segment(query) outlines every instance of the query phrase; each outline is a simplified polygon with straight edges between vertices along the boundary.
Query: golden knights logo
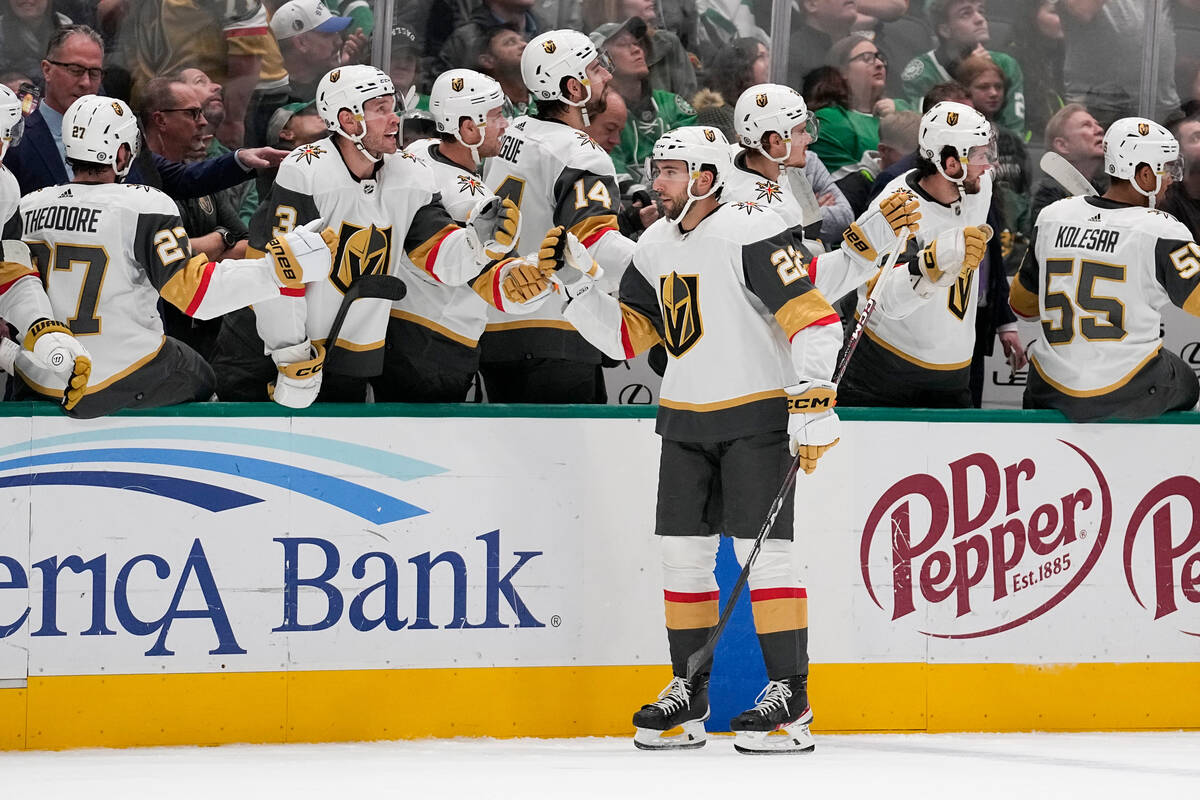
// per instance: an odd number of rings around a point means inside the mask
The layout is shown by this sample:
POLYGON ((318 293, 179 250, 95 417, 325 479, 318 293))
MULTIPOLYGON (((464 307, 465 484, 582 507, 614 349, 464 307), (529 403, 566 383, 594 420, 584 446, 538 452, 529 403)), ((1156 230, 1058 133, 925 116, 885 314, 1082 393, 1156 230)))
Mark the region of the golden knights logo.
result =
POLYGON ((112 102, 111 106, 116 115, 120 117, 124 115, 122 104, 118 102, 112 102))
POLYGON ((542 44, 544 51, 548 54, 553 54, 556 50, 556 43, 552 40, 547 40, 542 44))
POLYGON ((337 82, 340 78, 340 69, 336 69, 329 74, 329 79, 331 83, 337 82))
POLYGON ((668 275, 660 277, 660 292, 665 334, 665 347, 671 355, 677 358, 682 356, 696 344, 703 334, 698 295, 698 275, 680 275, 674 271, 668 275))
POLYGON ((460 77, 454 77, 451 82, 452 90, 456 92, 462 91, 464 84, 464 79, 460 77))
POLYGON ((716 134, 712 129, 708 128, 704 128, 703 131, 705 138, 710 142, 715 142, 716 138, 716 134))
POLYGON ((955 283, 949 289, 948 310, 960 320, 964 320, 968 310, 973 286, 975 270, 969 270, 959 275, 955 283))
POLYGON ((586 131, 577 131, 574 135, 579 139, 581 146, 590 147, 603 152, 602 148, 599 145, 586 131))
POLYGON ((767 94, 763 93, 758 93, 755 98, 756 105, 761 108, 766 106, 768 103, 768 98, 767 94))
POLYGON ((459 175, 457 177, 460 193, 469 193, 473 196, 482 192, 484 188, 482 181, 478 177, 467 175, 459 175))
POLYGON ((1150 127, 1148 123, 1138 123, 1138 133, 1143 136, 1148 136, 1150 131, 1150 127))
POLYGON ((946 118, 948 125, 953 126, 957 125, 959 118, 959 113, 951 111, 947 113, 947 117, 946 118))
POLYGON ((782 202, 782 189, 780 185, 772 181, 763 181, 755 183, 758 194, 756 200, 765 200, 767 204, 778 201, 782 202))
POLYGON ((392 227, 378 228, 373 225, 366 228, 343 222, 340 229, 330 280, 342 293, 346 292, 353 281, 366 274, 388 274, 392 244, 392 227))
POLYGON ((293 150, 292 155, 297 161, 302 160, 310 164, 314 158, 321 156, 326 152, 323 147, 313 144, 303 145, 293 150))

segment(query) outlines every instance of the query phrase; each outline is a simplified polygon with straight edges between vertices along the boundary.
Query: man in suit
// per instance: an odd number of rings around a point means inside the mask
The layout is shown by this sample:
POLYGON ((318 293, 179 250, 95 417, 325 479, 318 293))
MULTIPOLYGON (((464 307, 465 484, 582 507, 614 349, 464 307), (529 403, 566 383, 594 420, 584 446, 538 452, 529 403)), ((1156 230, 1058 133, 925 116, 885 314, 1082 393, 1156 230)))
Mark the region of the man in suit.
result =
MULTIPOLYGON (((82 24, 62 27, 52 38, 41 66, 46 88, 41 105, 25 119, 25 134, 17 145, 9 149, 4 162, 17 178, 22 196, 45 187, 69 182, 71 178, 65 160, 61 131, 63 114, 72 103, 82 95, 98 93, 103 74, 103 41, 96 31, 82 24)), ((276 166, 288 152, 267 148, 243 149, 216 159, 188 165, 172 162, 144 150, 132 168, 125 182, 151 184, 177 199, 203 196, 234 186, 248 179, 252 169, 276 166)))

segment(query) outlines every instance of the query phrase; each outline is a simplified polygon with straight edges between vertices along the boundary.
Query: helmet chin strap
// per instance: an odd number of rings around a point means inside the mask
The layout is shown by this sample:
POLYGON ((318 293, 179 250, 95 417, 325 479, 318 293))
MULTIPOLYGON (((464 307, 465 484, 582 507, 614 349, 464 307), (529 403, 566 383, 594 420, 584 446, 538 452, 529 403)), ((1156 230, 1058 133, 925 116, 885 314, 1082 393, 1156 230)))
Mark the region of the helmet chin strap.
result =
POLYGON ((362 144, 366 131, 365 119, 358 115, 357 122, 361 124, 363 129, 362 133, 355 135, 348 134, 343 127, 339 124, 338 131, 341 135, 350 140, 357 150, 372 163, 376 163, 381 159, 370 154, 362 144))
POLYGON ((792 149, 792 140, 791 136, 784 137, 780 134, 786 146, 784 154, 781 158, 776 158, 770 155, 763 146, 761 142, 755 147, 764 157, 773 162, 783 166, 790 157, 792 149))
POLYGON ((1143 190, 1135 175, 1131 181, 1135 189, 1142 195, 1147 197, 1149 209, 1154 210, 1156 207, 1156 199, 1162 185, 1162 175, 1159 173, 1155 173, 1156 177, 1156 184, 1153 192, 1147 192, 1143 190))
POLYGON ((473 165, 477 170, 481 163, 481 159, 478 150, 486 138, 483 130, 479 128, 479 140, 474 144, 470 144, 463 139, 459 131, 455 131, 455 137, 459 143, 468 148, 471 154, 473 165))
POLYGON ((956 214, 961 213, 961 204, 965 199, 966 193, 964 185, 968 166, 968 161, 966 156, 958 156, 962 170, 961 177, 957 178, 952 177, 946 173, 940 159, 935 164, 937 171, 941 176, 955 185, 958 191, 958 200, 953 204, 956 214))
POLYGON ((586 94, 582 101, 578 102, 574 102, 562 96, 561 100, 564 104, 580 109, 585 127, 590 126, 590 117, 586 107, 592 96, 592 91, 590 81, 586 79, 579 80, 586 90, 586 94))
POLYGON ((713 195, 717 189, 716 185, 706 193, 702 195, 697 195, 693 193, 692 188, 693 184, 698 178, 700 174, 697 170, 689 180, 687 188, 687 199, 678 217, 678 224, 682 225, 682 223, 692 205, 695 201, 705 199, 713 195))

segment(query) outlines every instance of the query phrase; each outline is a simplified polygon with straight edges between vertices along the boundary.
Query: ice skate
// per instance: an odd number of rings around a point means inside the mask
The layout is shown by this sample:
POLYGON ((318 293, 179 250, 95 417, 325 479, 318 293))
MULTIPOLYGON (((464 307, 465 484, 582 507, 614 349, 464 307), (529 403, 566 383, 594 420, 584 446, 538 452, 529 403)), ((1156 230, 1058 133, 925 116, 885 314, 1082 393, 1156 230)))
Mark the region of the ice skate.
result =
POLYGON ((760 695, 754 707, 740 714, 731 721, 730 728, 735 734, 734 750, 744 754, 770 754, 812 752, 816 747, 809 729, 813 715, 807 699, 806 676, 800 675, 780 681, 770 681, 760 695), (770 736, 776 731, 783 731, 783 736, 770 736))
POLYGON ((664 750, 693 749, 703 747, 706 741, 704 722, 709 718, 708 688, 709 674, 697 675, 691 683, 685 678, 675 677, 661 693, 657 701, 645 705, 633 715, 633 723, 637 729, 634 739, 635 747, 645 750, 664 750), (682 726, 682 733, 666 735, 673 730, 682 726))

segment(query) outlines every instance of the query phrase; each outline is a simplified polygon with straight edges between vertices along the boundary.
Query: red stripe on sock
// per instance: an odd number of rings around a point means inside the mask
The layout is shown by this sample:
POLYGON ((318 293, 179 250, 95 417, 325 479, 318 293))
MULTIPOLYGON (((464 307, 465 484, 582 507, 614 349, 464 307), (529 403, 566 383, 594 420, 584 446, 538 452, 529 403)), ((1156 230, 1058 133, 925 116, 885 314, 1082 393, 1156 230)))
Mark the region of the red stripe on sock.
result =
POLYGON ((703 592, 694 593, 676 592, 664 590, 664 597, 666 601, 682 603, 695 603, 715 601, 719 599, 719 591, 703 592))
POLYGON ((807 598, 807 592, 805 588, 793 587, 781 587, 777 588, 771 588, 751 590, 750 594, 752 602, 790 598, 807 598))

